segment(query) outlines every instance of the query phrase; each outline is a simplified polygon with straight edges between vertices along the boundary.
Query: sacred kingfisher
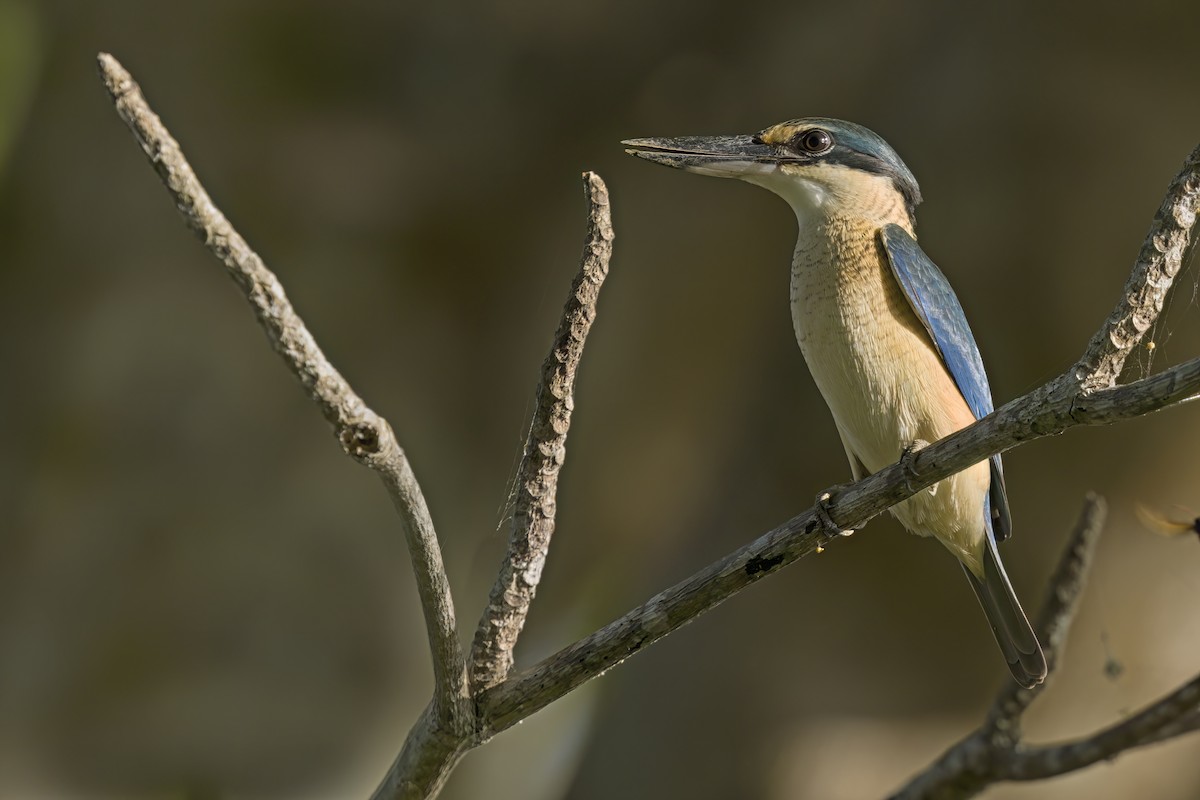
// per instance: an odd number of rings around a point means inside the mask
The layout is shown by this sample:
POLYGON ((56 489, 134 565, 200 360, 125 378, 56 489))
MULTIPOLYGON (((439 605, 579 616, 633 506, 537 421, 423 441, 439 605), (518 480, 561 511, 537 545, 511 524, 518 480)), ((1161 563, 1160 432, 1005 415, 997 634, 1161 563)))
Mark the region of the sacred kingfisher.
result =
MULTIPOLYGON (((914 448, 945 437, 993 411, 993 401, 979 351, 960 304, 945 277, 923 251, 915 239, 915 208, 922 198, 915 177, 885 140, 863 126, 835 119, 812 117, 779 123, 754 135, 639 139, 625 141, 626 152, 649 161, 705 175, 738 179, 767 188, 790 203, 800 227, 792 264, 790 292, 793 324, 798 343, 816 384, 831 411, 856 480, 892 464, 914 448)), ((1016 681, 1027 688, 1041 682, 1048 672, 1043 652, 1003 568, 997 548, 1012 532, 1000 455, 996 455, 926 489, 890 510, 910 533, 935 537, 960 561, 1016 681)))

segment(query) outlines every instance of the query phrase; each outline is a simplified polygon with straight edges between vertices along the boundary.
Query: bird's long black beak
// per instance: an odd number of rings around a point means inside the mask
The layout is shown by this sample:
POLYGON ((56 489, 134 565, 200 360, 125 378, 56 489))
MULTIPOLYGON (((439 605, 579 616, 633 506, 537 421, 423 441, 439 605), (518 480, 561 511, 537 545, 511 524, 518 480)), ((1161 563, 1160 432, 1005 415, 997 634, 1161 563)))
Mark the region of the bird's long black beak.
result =
POLYGON ((622 142, 628 154, 656 163, 708 175, 723 177, 741 177, 751 172, 762 171, 785 160, 775 147, 765 144, 754 135, 722 136, 630 139, 622 142))

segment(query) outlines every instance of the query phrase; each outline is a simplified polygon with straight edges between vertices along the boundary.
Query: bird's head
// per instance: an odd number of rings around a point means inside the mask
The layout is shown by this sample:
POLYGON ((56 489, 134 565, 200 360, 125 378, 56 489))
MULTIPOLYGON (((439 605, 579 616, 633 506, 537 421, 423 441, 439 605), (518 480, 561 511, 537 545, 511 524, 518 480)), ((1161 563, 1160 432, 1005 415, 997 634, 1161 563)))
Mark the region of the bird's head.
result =
POLYGON ((623 142, 627 153, 653 162, 705 175, 741 179, 769 189, 789 201, 799 217, 832 204, 875 204, 889 194, 902 200, 910 221, 921 196, 915 177, 888 143, 872 131, 854 123, 822 117, 808 117, 776 124, 754 135, 631 139, 623 142))

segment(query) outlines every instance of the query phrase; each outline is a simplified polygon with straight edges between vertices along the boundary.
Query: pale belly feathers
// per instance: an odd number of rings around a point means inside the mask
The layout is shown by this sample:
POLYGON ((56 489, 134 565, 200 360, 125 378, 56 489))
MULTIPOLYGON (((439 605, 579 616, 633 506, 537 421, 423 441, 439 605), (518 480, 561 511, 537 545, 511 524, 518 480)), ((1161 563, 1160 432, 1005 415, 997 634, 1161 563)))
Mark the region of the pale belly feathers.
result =
MULTIPOLYGON (((802 231, 794 257, 791 280, 791 302, 796 336, 813 378, 832 413, 854 471, 872 473, 897 461, 914 440, 932 443, 975 421, 973 416, 896 281, 872 231, 849 230, 802 231)), ((934 536, 970 567, 978 569, 984 536, 984 502, 991 475, 984 461, 921 492, 891 509, 895 517, 912 533, 934 536)))

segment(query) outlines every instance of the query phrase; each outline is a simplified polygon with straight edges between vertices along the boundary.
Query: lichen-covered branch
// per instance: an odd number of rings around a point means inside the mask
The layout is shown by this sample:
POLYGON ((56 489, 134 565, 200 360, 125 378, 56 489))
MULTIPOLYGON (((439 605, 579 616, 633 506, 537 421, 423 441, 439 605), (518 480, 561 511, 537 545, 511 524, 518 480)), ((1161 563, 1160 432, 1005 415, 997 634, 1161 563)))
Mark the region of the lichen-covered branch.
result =
POLYGON ((346 453, 380 475, 399 511, 413 564, 432 651, 435 680, 439 696, 466 699, 465 667, 456 631, 454 608, 440 550, 427 505, 409 463, 388 422, 371 410, 327 359, 288 300, 281 283, 214 204, 187 161, 179 145, 147 103, 137 83, 115 58, 103 52, 98 58, 100 73, 117 111, 147 155, 189 227, 223 264, 245 295, 270 342, 334 428, 334 432, 346 453))
POLYGON ((589 206, 588 227, 580 269, 575 278, 538 385, 533 418, 517 474, 512 526, 508 549, 477 630, 471 655, 471 684, 476 690, 493 686, 508 676, 513 664, 513 651, 523 626, 539 582, 554 529, 558 478, 566 456, 565 445, 574 406, 574 382, 587 336, 594 321, 599 293, 607 273, 614 238, 607 188, 597 174, 589 172, 583 175, 589 206))

